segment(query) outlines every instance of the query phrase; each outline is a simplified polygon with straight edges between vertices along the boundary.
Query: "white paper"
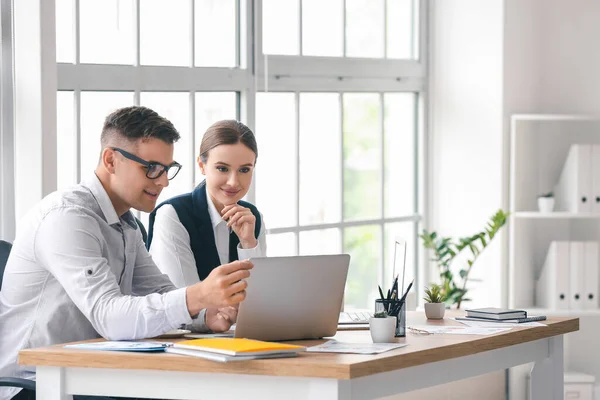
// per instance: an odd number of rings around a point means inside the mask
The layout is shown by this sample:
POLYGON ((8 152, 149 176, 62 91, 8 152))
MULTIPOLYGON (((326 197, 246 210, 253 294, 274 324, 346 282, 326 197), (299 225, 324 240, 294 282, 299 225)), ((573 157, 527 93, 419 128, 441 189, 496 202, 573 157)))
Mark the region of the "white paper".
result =
POLYGON ((489 335, 504 332, 509 330, 513 328, 482 327, 454 326, 444 326, 422 325, 416 326, 410 326, 409 329, 412 328, 421 331, 425 331, 432 334, 448 334, 471 335, 489 335))
POLYGON ((478 321, 458 320, 460 319, 450 318, 460 323, 470 327, 495 328, 504 328, 527 327, 537 327, 546 326, 545 324, 538 322, 534 321, 525 323, 507 322, 496 322, 478 321))
POLYGON ((318 346, 308 347, 306 351, 311 352, 341 353, 362 354, 377 354, 406 346, 408 344, 398 343, 345 343, 334 340, 330 340, 318 346))

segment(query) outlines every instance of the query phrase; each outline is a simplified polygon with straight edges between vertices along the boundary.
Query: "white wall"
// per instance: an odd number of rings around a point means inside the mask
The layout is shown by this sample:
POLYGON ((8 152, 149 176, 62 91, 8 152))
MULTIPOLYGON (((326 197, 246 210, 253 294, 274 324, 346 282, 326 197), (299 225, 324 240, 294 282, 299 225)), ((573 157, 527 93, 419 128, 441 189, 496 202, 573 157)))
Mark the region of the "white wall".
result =
MULTIPOLYGON (((431 112, 430 139, 431 203, 430 228, 445 236, 469 236, 483 229, 488 218, 498 209, 502 207, 502 159, 503 136, 502 132, 503 72, 503 16, 504 0, 434 0, 432 9, 431 56, 431 112)), ((501 240, 495 240, 474 266, 471 276, 485 281, 472 284, 469 296, 475 300, 464 306, 487 305, 501 305, 501 240)), ((432 278, 437 277, 437 271, 432 271, 432 278)))
MULTIPOLYGON (((600 38, 600 3, 596 0, 505 0, 501 1, 433 0, 431 72, 431 205, 430 227, 448 235, 467 234, 479 229, 485 219, 496 207, 508 208, 509 118, 513 113, 559 113, 600 114, 600 52, 597 44, 600 38)), ((485 281, 473 291, 474 301, 470 305, 496 305, 507 301, 506 230, 504 237, 490 248, 474 269, 485 281)), ((585 341, 567 337, 567 366, 600 376, 600 367, 583 344, 595 339, 588 334, 585 341)), ((511 373, 511 399, 525 399, 525 366, 511 373)))
POLYGON ((599 49, 600 35, 600 2, 596 0, 538 0, 541 13, 541 67, 540 102, 539 107, 541 112, 566 113, 591 113, 600 114, 600 53, 599 49))

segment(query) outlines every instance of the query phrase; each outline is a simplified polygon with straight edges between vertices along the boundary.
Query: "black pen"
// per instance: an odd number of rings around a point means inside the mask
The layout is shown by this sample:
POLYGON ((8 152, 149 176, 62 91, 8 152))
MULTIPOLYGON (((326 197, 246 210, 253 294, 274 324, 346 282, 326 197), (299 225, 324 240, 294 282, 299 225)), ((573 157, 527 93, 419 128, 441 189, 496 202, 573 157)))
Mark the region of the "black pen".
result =
POLYGON ((411 280, 411 282, 408 286, 405 293, 403 295, 401 299, 400 298, 400 302, 404 302, 406 297, 414 282, 414 278, 412 282, 411 280))

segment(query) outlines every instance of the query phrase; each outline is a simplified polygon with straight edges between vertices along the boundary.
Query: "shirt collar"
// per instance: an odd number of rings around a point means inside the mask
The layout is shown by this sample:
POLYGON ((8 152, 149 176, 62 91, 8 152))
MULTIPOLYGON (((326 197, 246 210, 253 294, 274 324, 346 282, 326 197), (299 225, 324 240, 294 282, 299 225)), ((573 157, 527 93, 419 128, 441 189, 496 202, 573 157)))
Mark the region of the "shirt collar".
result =
POLYGON ((220 223, 224 223, 225 222, 217 210, 212 200, 208 194, 207 192, 207 194, 208 212, 210 217, 213 229, 215 229, 220 223))
MULTIPOLYGON (((88 188, 94 196, 107 223, 111 225, 119 223, 120 219, 107 193, 99 179, 95 173, 94 173, 82 180, 82 185, 88 188)), ((132 213, 128 210, 122 217, 123 220, 133 228, 137 230, 137 224, 132 213)))

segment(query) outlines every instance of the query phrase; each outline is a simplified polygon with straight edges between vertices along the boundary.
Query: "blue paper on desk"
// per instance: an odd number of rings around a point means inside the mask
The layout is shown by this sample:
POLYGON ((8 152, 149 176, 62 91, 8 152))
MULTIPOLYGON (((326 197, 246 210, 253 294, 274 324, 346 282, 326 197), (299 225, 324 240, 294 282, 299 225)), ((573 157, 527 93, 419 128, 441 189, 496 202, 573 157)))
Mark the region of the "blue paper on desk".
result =
POLYGON ((149 352, 165 351, 163 350, 170 345, 168 343, 154 342, 121 341, 107 341, 103 342, 82 343, 65 345, 64 347, 67 348, 83 350, 94 350, 117 351, 149 352))

